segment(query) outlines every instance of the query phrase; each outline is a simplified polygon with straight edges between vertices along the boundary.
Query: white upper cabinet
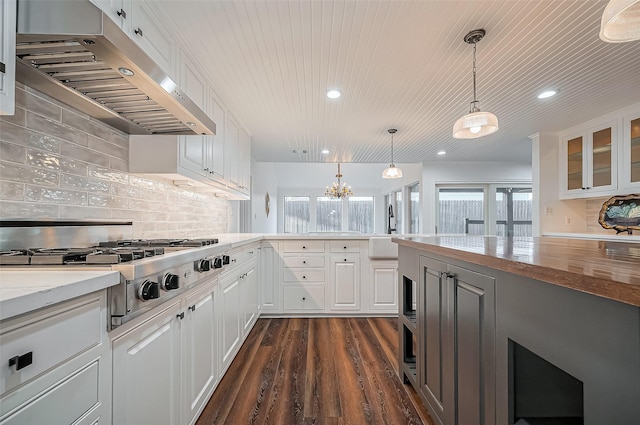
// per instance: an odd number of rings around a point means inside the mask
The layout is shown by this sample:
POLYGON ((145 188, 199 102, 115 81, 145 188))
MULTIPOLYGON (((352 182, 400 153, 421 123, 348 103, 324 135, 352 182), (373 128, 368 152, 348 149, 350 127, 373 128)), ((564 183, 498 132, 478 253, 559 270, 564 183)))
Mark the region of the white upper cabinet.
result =
POLYGON ((640 189, 640 109, 637 112, 627 115, 623 118, 622 141, 620 160, 621 173, 620 174, 620 188, 628 191, 640 189))
POLYGON ((251 169, 251 138, 244 129, 241 128, 239 132, 239 139, 238 176, 238 189, 245 194, 249 194, 250 189, 251 169))
POLYGON ((132 2, 131 23, 131 30, 130 37, 166 72, 174 79, 176 75, 176 44, 175 40, 171 34, 152 10, 148 4, 141 0, 135 0, 132 2))
POLYGON ((223 182, 225 178, 225 159, 224 154, 226 123, 227 113, 221 102, 220 103, 212 89, 210 90, 209 97, 209 115, 216 124, 216 135, 212 136, 205 136, 206 138, 209 162, 209 178, 219 182, 223 182))
POLYGON ((240 152, 239 151, 239 141, 240 139, 239 134, 240 130, 237 122, 233 116, 229 116, 228 127, 225 140, 225 148, 224 150, 226 167, 225 168, 227 184, 234 189, 239 189, 239 172, 238 165, 240 152))
POLYGON ((131 33, 131 16, 132 0, 90 0, 99 8, 128 35, 131 33))
POLYGON ((180 51, 180 71, 179 86, 192 101, 205 112, 209 112, 208 105, 209 101, 208 96, 208 85, 205 76, 198 68, 196 64, 182 48, 180 51))
POLYGON ((561 198, 582 198, 594 196, 603 196, 616 190, 618 174, 617 168, 618 128, 617 121, 613 120, 565 135, 562 139, 561 154, 561 175, 563 179, 561 189, 561 198))
POLYGON ((15 37, 16 29, 16 0, 0 0, 0 11, 2 12, 0 20, 0 115, 13 115, 15 106, 15 51, 16 41, 15 37))

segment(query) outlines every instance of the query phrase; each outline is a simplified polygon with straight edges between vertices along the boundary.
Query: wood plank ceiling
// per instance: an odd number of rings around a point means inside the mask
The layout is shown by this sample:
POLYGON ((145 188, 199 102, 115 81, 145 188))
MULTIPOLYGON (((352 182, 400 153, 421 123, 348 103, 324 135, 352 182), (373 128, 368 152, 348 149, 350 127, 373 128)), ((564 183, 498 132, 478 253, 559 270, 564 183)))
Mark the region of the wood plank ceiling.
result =
POLYGON ((538 132, 555 132, 640 101, 640 42, 609 44, 598 39, 601 14, 607 2, 590 0, 492 1, 203 1, 157 1, 160 14, 177 31, 180 41, 205 68, 219 95, 253 137, 253 157, 260 162, 343 162, 384 163, 390 160, 390 139, 387 129, 395 126, 395 161, 399 163, 435 160, 440 149, 448 152, 444 160, 498 160, 529 161, 531 157, 529 135, 538 132), (478 45, 478 97, 481 109, 497 114, 501 128, 496 134, 473 140, 456 140, 451 137, 453 122, 468 111, 472 95, 472 47, 463 42, 464 34, 473 29, 486 28, 487 35, 478 45), (548 87, 559 90, 559 95, 542 101, 535 96, 548 87), (339 100, 326 99, 325 92, 331 88, 338 88, 345 94, 339 100), (328 156, 321 153, 323 147, 332 151, 328 156))

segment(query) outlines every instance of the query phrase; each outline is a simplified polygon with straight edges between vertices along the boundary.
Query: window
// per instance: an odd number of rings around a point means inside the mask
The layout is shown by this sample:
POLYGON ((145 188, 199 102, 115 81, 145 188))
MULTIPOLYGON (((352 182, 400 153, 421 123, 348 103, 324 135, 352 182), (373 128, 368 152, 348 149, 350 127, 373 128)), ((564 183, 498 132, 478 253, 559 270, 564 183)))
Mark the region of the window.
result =
POLYGON ((410 201, 409 204, 409 233, 414 234, 419 233, 419 227, 420 205, 419 201, 420 199, 420 191, 419 182, 409 186, 410 201))
POLYGON ((342 201, 339 199, 334 199, 326 197, 316 197, 316 231, 321 232, 339 232, 342 228, 342 201))
POLYGON ((403 222, 403 216, 404 212, 403 203, 403 194, 402 189, 393 193, 394 197, 395 204, 394 209, 395 221, 395 225, 396 233, 400 233, 400 234, 404 233, 403 222))
POLYGON ((525 188, 499 187, 496 190, 496 236, 532 236, 532 188, 525 188))
POLYGON ((284 233, 305 233, 309 232, 310 214, 310 210, 309 205, 310 201, 310 197, 290 197, 284 196, 284 233))
POLYGON ((438 188, 438 199, 439 209, 437 233, 483 235, 485 234, 484 225, 484 188, 438 188))
POLYGON ((348 231, 355 231, 363 233, 374 233, 374 197, 351 196, 353 197, 348 198, 348 210, 347 214, 348 220, 348 231))

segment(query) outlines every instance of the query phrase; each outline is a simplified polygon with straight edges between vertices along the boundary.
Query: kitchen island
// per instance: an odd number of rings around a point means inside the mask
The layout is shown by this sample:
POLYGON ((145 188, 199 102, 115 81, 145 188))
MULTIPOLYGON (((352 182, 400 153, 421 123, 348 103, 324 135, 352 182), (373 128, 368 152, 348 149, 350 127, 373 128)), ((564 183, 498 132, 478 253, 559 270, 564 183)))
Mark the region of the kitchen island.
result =
POLYGON ((541 418, 563 418, 557 423, 612 424, 635 423, 640 413, 640 244, 554 238, 441 237, 397 237, 392 240, 399 244, 399 327, 401 376, 415 387, 426 402, 436 422, 446 425, 457 423, 513 424, 534 423, 541 418))

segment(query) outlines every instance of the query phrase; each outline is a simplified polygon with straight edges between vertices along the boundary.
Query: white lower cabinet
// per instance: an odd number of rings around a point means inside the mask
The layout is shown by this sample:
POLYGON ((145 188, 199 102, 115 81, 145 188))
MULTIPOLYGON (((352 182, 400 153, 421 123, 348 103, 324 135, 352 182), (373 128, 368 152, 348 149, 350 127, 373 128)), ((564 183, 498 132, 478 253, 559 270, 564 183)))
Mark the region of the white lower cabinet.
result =
POLYGON ((242 310, 240 303, 241 292, 240 279, 239 275, 235 274, 231 274, 222 278, 220 283, 218 311, 220 339, 221 365, 221 370, 225 371, 230 364, 240 344, 240 330, 242 310))
POLYGON ((284 294, 283 299, 283 306, 284 310, 325 310, 325 285, 285 285, 283 289, 284 294))
POLYGON ((113 356, 113 424, 135 424, 174 425, 180 423, 180 413, 181 392, 180 388, 181 322, 179 316, 182 312, 180 300, 172 302, 160 312, 123 335, 113 340, 112 344, 113 356))
POLYGON ((259 283, 257 269, 256 271, 257 265, 254 259, 251 263, 247 271, 243 273, 241 280, 242 289, 243 293, 244 307, 243 335, 247 335, 250 330, 257 319, 259 314, 259 283))
POLYGON ((397 299, 398 293, 397 287, 398 283, 397 261, 371 261, 369 274, 370 280, 369 309, 373 311, 385 310, 392 311, 398 311, 397 299))
POLYGON ((0 362, 3 366, 0 370, 0 425, 44 424, 65 424, 88 425, 101 421, 111 424, 111 383, 110 379, 111 367, 106 320, 106 290, 51 306, 16 318, 6 319, 0 323, 0 362))
POLYGON ((184 297, 187 305, 183 325, 183 371, 184 393, 185 399, 183 403, 184 417, 184 424, 193 424, 211 396, 219 379, 218 362, 218 337, 215 302, 215 281, 205 285, 190 296, 184 297))
POLYGON ((331 310, 360 310, 360 257, 344 255, 338 257, 334 255, 331 259, 331 279, 330 283, 331 299, 331 310))
POLYGON ((260 287, 261 307, 262 311, 267 312, 276 311, 280 310, 280 295, 279 275, 281 259, 279 253, 279 242, 263 241, 261 246, 260 255, 260 264, 259 268, 260 276, 260 287))

